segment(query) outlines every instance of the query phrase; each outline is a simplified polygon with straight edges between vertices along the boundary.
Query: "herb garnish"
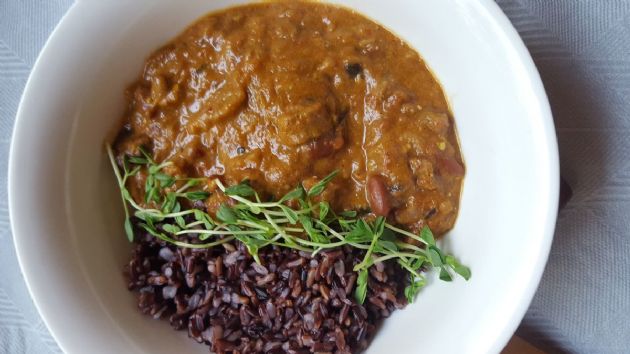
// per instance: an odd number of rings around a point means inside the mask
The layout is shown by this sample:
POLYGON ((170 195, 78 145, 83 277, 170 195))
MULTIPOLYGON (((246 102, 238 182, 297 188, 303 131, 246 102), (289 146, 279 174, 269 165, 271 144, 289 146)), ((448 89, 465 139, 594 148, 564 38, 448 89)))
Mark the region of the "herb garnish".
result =
POLYGON ((286 247, 315 254, 323 250, 341 247, 345 245, 364 250, 366 256, 353 268, 358 274, 355 298, 360 304, 365 301, 368 287, 367 282, 369 269, 373 264, 393 259, 409 273, 410 281, 404 292, 410 303, 426 283, 424 273, 433 269, 439 272, 440 280, 451 281, 453 272, 468 280, 471 275, 469 268, 461 264, 451 255, 445 254, 437 245, 431 230, 425 225, 419 236, 390 224, 381 216, 372 221, 357 217, 356 211, 344 211, 336 214, 326 202, 316 202, 311 198, 322 193, 339 171, 332 172, 307 191, 300 185, 277 201, 263 202, 256 191, 245 181, 233 186, 225 187, 218 178, 213 181, 222 193, 234 200, 232 205, 222 204, 216 213, 216 219, 201 209, 182 209, 181 200, 195 201, 204 200, 211 194, 201 188, 190 190, 209 181, 204 178, 176 178, 163 172, 164 167, 169 166, 170 162, 157 163, 141 148, 141 156, 123 157, 121 164, 122 174, 112 149, 108 144, 107 151, 119 186, 125 214, 125 231, 130 241, 135 240, 129 205, 134 211, 132 216, 138 219, 137 226, 156 238, 180 247, 197 248, 210 248, 236 239, 244 244, 256 262, 260 262, 257 250, 270 245, 286 247), (145 188, 145 207, 135 202, 126 186, 127 180, 141 171, 147 174, 145 188), (400 237, 407 237, 418 242, 419 246, 402 241, 400 237), (187 236, 192 242, 179 241, 181 236, 187 236), (294 205, 300 205, 297 210, 288 205, 289 200, 294 205))

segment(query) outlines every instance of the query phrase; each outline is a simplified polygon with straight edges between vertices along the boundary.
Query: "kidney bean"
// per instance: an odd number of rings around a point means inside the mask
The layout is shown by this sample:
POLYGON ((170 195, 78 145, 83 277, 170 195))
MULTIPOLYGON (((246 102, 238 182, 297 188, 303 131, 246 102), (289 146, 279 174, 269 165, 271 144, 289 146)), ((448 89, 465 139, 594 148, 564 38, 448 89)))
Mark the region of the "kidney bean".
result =
POLYGON ((391 209, 391 205, 389 193, 387 189, 386 182, 384 177, 380 175, 373 175, 368 177, 367 182, 367 189, 368 199, 370 207, 375 214, 381 216, 387 216, 391 209))

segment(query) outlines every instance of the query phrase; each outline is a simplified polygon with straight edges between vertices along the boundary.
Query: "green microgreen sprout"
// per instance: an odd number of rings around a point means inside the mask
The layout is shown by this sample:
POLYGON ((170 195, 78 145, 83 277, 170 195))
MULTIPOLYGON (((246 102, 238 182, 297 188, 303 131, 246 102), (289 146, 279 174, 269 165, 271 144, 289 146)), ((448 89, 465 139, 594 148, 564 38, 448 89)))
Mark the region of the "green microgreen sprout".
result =
POLYGON ((441 280, 452 281, 454 273, 467 280, 471 277, 470 269, 457 261, 452 255, 446 254, 438 247, 434 236, 428 226, 424 226, 418 235, 391 224, 383 217, 371 219, 359 217, 356 211, 343 211, 336 214, 326 201, 313 201, 314 197, 320 196, 339 171, 333 171, 307 190, 300 185, 275 201, 263 201, 248 181, 226 187, 219 179, 209 180, 205 178, 178 178, 167 174, 164 170, 171 162, 156 162, 144 149, 140 149, 140 156, 123 156, 121 161, 117 161, 110 145, 106 147, 119 187, 125 215, 124 228, 130 242, 134 240, 134 221, 137 228, 156 238, 179 247, 196 248, 209 248, 236 240, 244 244, 256 262, 260 263, 257 252, 264 247, 274 245, 316 254, 322 251, 347 246, 364 251, 363 259, 353 269, 358 273, 354 299, 363 304, 367 295, 369 272, 370 267, 377 263, 392 260, 409 273, 409 284, 403 292, 410 303, 426 284, 425 273, 431 270, 437 271, 441 280), (195 202, 204 201, 212 195, 207 189, 209 182, 213 182, 221 193, 233 200, 230 204, 222 204, 213 216, 199 208, 191 207, 185 210, 181 205, 191 205, 195 202), (143 203, 138 203, 127 188, 128 179, 137 175, 141 171, 146 174, 143 203), (414 240, 414 244, 402 241, 406 237, 414 240))

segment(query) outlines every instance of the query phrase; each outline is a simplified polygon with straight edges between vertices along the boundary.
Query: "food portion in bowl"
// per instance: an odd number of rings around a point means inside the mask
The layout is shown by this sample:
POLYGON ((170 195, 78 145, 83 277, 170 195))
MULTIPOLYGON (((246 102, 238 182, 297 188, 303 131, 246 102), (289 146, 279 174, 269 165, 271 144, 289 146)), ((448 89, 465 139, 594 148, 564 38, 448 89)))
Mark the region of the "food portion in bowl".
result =
POLYGON ((384 28, 353 11, 326 4, 305 2, 276 2, 237 7, 205 16, 147 59, 141 78, 127 90, 128 107, 122 128, 109 152, 125 205, 125 229, 135 248, 126 269, 129 289, 137 292, 139 309, 155 318, 167 318, 176 329, 188 329, 189 336, 218 352, 355 352, 366 348, 378 322, 413 299, 424 283, 424 273, 435 268, 444 281, 458 274, 468 279, 471 272, 437 247, 433 234, 442 235, 453 227, 457 214, 464 169, 453 120, 443 91, 416 51, 384 28))

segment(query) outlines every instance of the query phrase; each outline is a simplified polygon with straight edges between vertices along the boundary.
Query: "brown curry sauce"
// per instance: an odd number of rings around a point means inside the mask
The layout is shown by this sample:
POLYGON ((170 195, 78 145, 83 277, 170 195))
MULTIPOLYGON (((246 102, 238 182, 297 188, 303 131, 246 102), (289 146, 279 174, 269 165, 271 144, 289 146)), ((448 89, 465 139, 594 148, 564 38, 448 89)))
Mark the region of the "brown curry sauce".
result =
MULTIPOLYGON (((442 89, 416 51, 386 29, 358 14, 340 7, 310 2, 273 2, 237 7, 203 17, 147 59, 141 78, 127 90, 128 109, 124 117, 124 127, 116 141, 117 154, 137 155, 140 145, 150 151, 157 162, 167 160, 174 162, 164 171, 178 177, 219 177, 229 186, 248 178, 253 187, 268 197, 280 197, 300 183, 307 187, 335 170, 340 172, 321 197, 331 203, 334 210, 359 210, 387 216, 393 221, 416 231, 426 223, 438 235, 451 229, 456 219, 464 170, 452 118, 442 89)), ((129 188, 136 200, 142 200, 145 174, 141 173, 132 179, 129 188)), ((220 193, 213 193, 204 204, 211 213, 227 199, 220 193)))

